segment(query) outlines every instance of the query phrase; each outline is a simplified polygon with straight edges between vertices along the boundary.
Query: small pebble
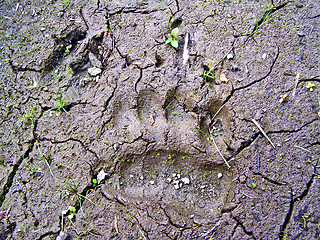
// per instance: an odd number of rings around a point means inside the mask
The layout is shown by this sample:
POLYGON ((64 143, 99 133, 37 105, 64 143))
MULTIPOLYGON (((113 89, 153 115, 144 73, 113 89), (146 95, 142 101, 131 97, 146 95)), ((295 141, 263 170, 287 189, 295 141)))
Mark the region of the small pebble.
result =
POLYGON ((196 215, 190 215, 190 219, 193 219, 195 216, 196 215))
POLYGON ((222 173, 218 173, 218 177, 219 179, 223 176, 222 173))
POLYGON ((99 185, 101 181, 105 179, 106 174, 103 169, 98 173, 97 177, 97 181, 99 185))
POLYGON ((179 184, 177 184, 175 185, 174 186, 177 191, 180 187, 179 184))
POLYGON ((180 181, 176 180, 171 183, 174 185, 176 185, 180 183, 178 182, 180 181))
POLYGON ((101 69, 96 67, 91 67, 93 68, 89 68, 88 71, 89 75, 95 77, 101 73, 103 71, 101 69))
POLYGON ((185 177, 180 180, 185 184, 190 184, 190 179, 187 177, 185 177))
POLYGON ((40 30, 41 31, 45 31, 47 29, 45 27, 41 27, 40 30))
POLYGON ((267 57, 267 54, 265 52, 262 56, 262 58, 264 61, 267 57))
POLYGON ((230 54, 227 54, 227 59, 230 60, 234 58, 234 55, 232 53, 228 53, 230 54))
POLYGON ((119 144, 117 143, 116 142, 113 146, 113 147, 116 152, 119 148, 119 144))
POLYGON ((156 183, 154 182, 156 181, 152 180, 151 179, 150 184, 154 185, 156 183))
POLYGON ((298 165, 297 168, 300 169, 301 169, 301 165, 298 165))
POLYGON ((141 175, 140 180, 143 180, 145 178, 142 176, 141 175))
POLYGON ((167 180, 167 182, 171 183, 172 179, 170 178, 165 179, 167 180))
POLYGON ((240 184, 241 183, 245 183, 246 181, 246 176, 242 175, 239 177, 240 184))

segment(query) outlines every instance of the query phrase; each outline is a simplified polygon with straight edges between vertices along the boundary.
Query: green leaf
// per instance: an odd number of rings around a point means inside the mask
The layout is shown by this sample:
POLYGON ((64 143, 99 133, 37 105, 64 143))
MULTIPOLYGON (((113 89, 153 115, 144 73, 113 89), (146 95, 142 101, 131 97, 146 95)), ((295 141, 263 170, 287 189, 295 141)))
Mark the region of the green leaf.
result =
POLYGON ((166 44, 170 43, 174 40, 170 37, 171 38, 167 39, 166 44))
POLYGON ((72 206, 69 207, 71 213, 75 213, 76 212, 76 208, 72 206))
POLYGON ((179 31, 179 28, 174 28, 171 33, 173 35, 174 35, 176 38, 179 31))
POLYGON ((172 42, 171 40, 171 45, 175 48, 179 47, 178 46, 178 40, 173 40, 172 42))

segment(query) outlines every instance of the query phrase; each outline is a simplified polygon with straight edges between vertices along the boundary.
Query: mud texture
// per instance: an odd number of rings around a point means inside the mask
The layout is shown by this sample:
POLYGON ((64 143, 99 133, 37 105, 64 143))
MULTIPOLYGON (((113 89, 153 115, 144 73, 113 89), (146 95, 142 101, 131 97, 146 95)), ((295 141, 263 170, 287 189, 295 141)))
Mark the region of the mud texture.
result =
POLYGON ((320 79, 319 75, 320 29, 319 0, 277 1, 214 0, 210 1, 150 0, 105 1, 97 0, 36 0, 28 1, 6 0, 0 2, 1 54, 0 108, 1 114, 0 139, 0 239, 237 239, 320 239, 320 189, 319 174, 320 140, 320 79), (166 42, 171 29, 179 27, 177 50, 166 42))

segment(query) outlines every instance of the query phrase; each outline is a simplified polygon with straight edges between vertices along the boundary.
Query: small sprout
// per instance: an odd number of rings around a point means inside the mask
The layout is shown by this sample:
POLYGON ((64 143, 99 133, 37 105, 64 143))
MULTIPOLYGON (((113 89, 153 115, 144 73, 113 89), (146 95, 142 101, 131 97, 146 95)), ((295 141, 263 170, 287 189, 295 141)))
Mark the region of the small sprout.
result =
POLYGON ((71 44, 67 46, 66 47, 65 52, 68 53, 69 53, 71 48, 72 48, 72 44, 71 44))
POLYGON ((286 102, 287 100, 286 101, 287 95, 288 94, 283 94, 285 95, 280 95, 279 103, 281 104, 282 103, 286 102))
POLYGON ((308 82, 306 86, 306 88, 310 90, 310 92, 312 92, 314 87, 315 87, 315 84, 310 82, 308 82))
POLYGON ((179 28, 174 28, 171 32, 171 34, 169 34, 169 37, 166 42, 168 45, 169 43, 175 48, 179 47, 178 46, 178 41, 177 37, 179 30, 179 28))
POLYGON ((68 114, 65 108, 66 103, 63 99, 62 95, 60 92, 60 97, 56 99, 56 101, 58 104, 59 105, 53 108, 52 109, 58 112, 55 114, 58 116, 61 114, 62 110, 68 114))
POLYGON ((93 182, 93 186, 94 188, 97 184, 97 179, 93 179, 92 182, 93 182))
POLYGON ((257 184, 255 182, 255 178, 253 178, 252 181, 252 187, 253 189, 257 187, 257 184))
POLYGON ((72 206, 70 206, 69 208, 70 214, 69 212, 68 218, 71 220, 74 216, 76 213, 76 208, 72 206))
POLYGON ((311 160, 309 159, 307 159, 306 164, 311 164, 311 160))

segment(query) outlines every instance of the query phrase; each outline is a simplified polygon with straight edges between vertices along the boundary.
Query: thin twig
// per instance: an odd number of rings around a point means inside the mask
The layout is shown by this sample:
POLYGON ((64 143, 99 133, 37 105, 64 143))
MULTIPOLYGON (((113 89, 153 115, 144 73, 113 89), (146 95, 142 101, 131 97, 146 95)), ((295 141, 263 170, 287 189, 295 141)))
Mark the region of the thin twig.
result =
POLYGON ((218 110, 215 114, 212 119, 214 119, 220 112, 225 105, 227 103, 224 103, 218 110))
POLYGON ((217 150, 220 155, 228 167, 229 169, 230 167, 230 166, 227 161, 222 154, 219 149, 218 146, 217 146, 215 141, 213 137, 211 137, 211 139, 217 150))
POLYGON ((293 146, 300 149, 301 149, 305 151, 309 152, 311 151, 307 149, 299 146, 297 145, 293 146))
POLYGON ((296 93, 296 89, 298 84, 300 75, 300 71, 298 72, 297 73, 295 79, 294 87, 293 90, 292 94, 292 98, 294 98, 296 93))
POLYGON ((222 154, 219 149, 214 139, 212 134, 210 134, 210 135, 200 129, 195 128, 195 130, 196 130, 206 135, 214 144, 218 152, 228 167, 229 169, 230 167, 230 166, 227 161, 222 154))
POLYGON ((118 234, 119 234, 118 223, 118 221, 116 216, 115 214, 114 221, 114 226, 117 233, 118 234))
POLYGON ((273 147, 274 149, 275 147, 275 146, 271 140, 266 134, 262 128, 259 124, 255 119, 252 119, 252 121, 259 129, 262 133, 267 139, 273 147))

